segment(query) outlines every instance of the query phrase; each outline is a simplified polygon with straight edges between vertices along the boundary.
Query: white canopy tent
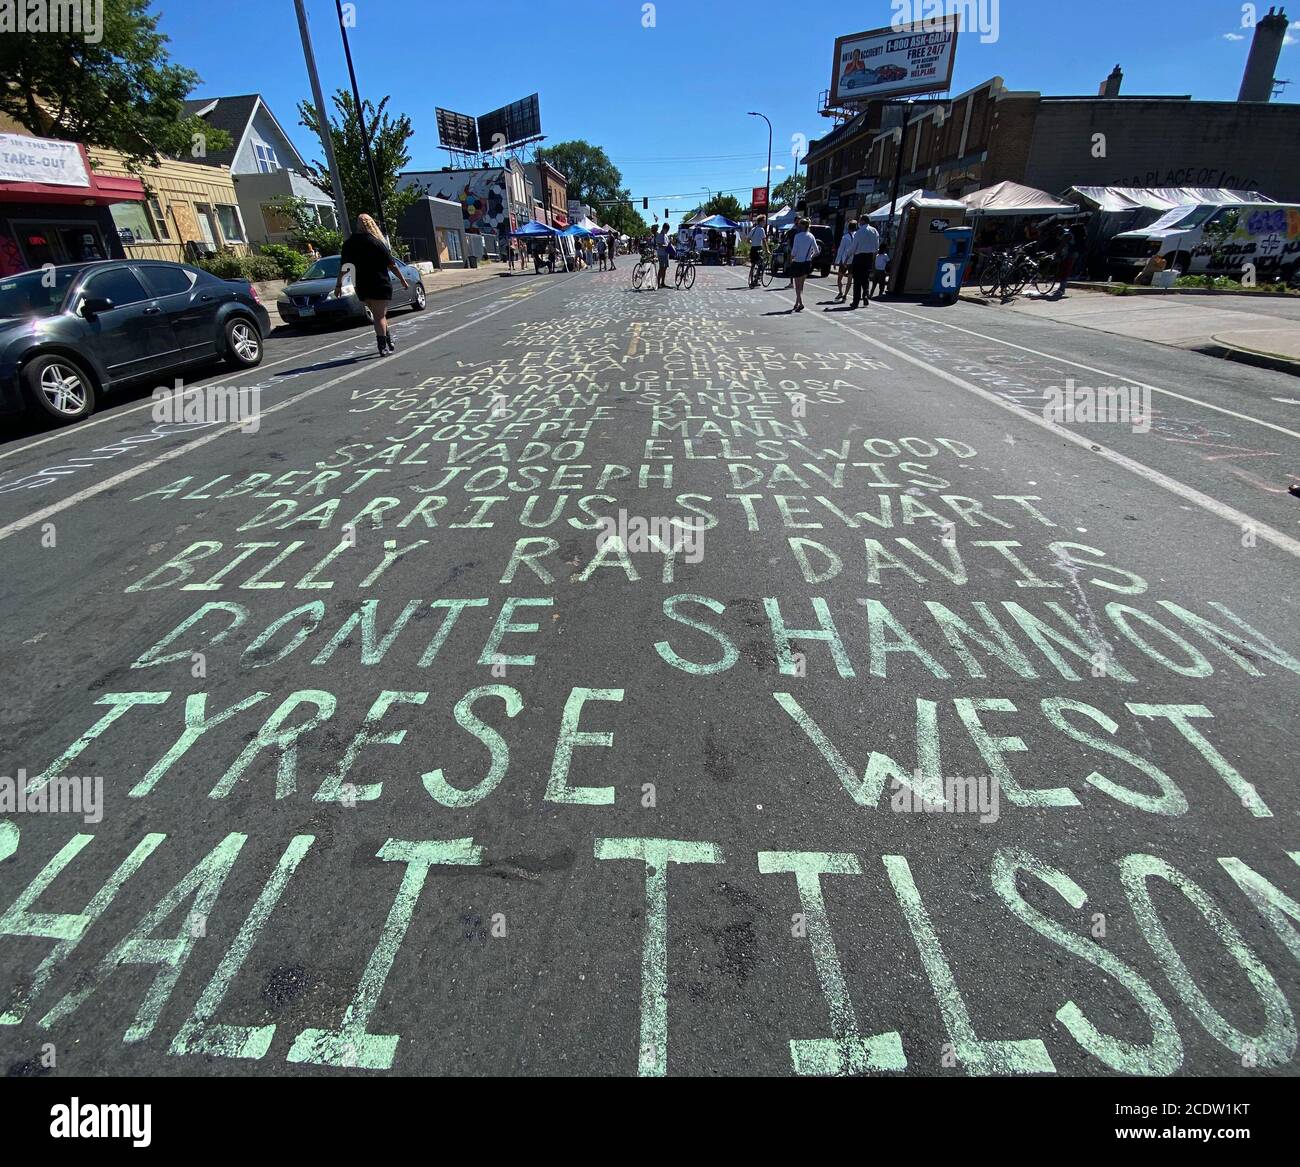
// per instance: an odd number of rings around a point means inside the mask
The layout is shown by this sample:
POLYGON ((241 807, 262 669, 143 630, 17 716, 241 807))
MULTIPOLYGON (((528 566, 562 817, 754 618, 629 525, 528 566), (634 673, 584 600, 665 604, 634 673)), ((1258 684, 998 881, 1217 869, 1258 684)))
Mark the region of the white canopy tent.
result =
POLYGON ((922 190, 916 190, 900 196, 895 205, 888 202, 868 213, 866 217, 873 225, 886 221, 890 218, 891 208, 895 219, 918 199, 934 197, 933 192, 922 190))
POLYGON ((778 230, 782 230, 793 225, 797 218, 797 214, 791 206, 787 205, 768 217, 768 227, 778 230))
POLYGON ((1270 203, 1276 201, 1256 191, 1244 191, 1225 188, 1163 187, 1140 188, 1133 187, 1072 186, 1063 195, 1063 199, 1105 214, 1124 213, 1141 209, 1152 210, 1160 214, 1175 207, 1196 204, 1257 203, 1270 203))
POLYGON ((1172 187, 1129 187, 1073 186, 1063 193, 1062 198, 1075 204, 1089 214, 1088 231, 1089 251, 1098 254, 1105 252, 1114 236, 1122 232, 1147 227, 1173 209, 1207 204, 1218 205, 1230 203, 1270 203, 1275 201, 1257 191, 1243 191, 1224 188, 1172 187))
POLYGON ((959 199, 967 208, 971 217, 998 216, 1073 215, 1081 212, 1077 205, 1056 199, 1046 192, 1007 180, 973 192, 959 199))

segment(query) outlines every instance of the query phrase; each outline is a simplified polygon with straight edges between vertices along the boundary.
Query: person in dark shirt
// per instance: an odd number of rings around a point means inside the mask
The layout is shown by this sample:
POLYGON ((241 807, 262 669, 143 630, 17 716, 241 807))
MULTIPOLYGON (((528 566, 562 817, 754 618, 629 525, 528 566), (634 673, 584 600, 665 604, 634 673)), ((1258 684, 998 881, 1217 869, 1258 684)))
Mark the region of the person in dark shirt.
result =
POLYGON ((388 275, 390 271, 397 276, 404 289, 409 285, 383 237, 376 222, 370 215, 363 213, 357 217, 355 230, 342 247, 335 296, 341 295, 345 274, 350 272, 358 297, 372 313, 379 355, 395 352, 395 347, 389 333, 386 316, 392 297, 392 286, 388 275))

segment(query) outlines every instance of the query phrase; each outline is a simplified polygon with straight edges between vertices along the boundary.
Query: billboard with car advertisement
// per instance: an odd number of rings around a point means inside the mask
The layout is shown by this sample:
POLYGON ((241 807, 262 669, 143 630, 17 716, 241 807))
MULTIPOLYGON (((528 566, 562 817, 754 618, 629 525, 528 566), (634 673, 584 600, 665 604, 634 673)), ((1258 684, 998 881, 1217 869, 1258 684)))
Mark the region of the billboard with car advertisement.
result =
POLYGON ((949 88, 953 71, 959 21, 956 15, 895 28, 883 28, 838 38, 835 45, 830 101, 831 106, 841 106, 912 94, 937 92, 949 88))

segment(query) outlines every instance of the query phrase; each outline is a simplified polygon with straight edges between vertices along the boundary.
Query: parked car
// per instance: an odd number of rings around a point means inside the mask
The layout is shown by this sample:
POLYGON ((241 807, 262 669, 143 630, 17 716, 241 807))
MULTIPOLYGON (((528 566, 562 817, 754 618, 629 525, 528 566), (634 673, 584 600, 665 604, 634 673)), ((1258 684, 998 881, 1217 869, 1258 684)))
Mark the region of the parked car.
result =
MULTIPOLYGON (((836 246, 832 229, 829 225, 813 224, 809 228, 819 244, 820 251, 814 261, 813 273, 818 273, 824 278, 828 276, 833 263, 836 246)), ((776 277, 785 275, 785 266, 795 232, 794 228, 786 228, 772 253, 771 270, 776 277)))
POLYGON ((1271 203, 1229 203, 1225 204, 1193 204, 1175 208, 1143 228, 1119 233, 1112 238, 1106 260, 1107 272, 1116 279, 1132 280, 1154 255, 1164 258, 1167 266, 1184 274, 1210 274, 1240 277, 1247 262, 1254 265, 1256 281, 1294 282, 1300 274, 1300 205, 1271 203))
MULTIPOLYGON (((285 287, 277 300, 277 312, 286 324, 321 324, 370 321, 371 313, 357 296, 353 287, 345 282, 341 296, 335 294, 341 256, 336 255, 322 258, 312 265, 301 279, 285 287)), ((426 292, 417 269, 399 261, 398 265, 410 286, 407 291, 390 271, 389 278, 394 290, 393 306, 409 305, 416 312, 426 306, 426 292)))
POLYGON ((0 414, 34 408, 60 424, 80 420, 94 411, 99 395, 146 376, 161 376, 190 365, 221 359, 240 370, 258 365, 263 357, 263 338, 270 328, 270 317, 250 282, 221 279, 191 266, 163 261, 112 260, 50 267, 0 278, 0 414))

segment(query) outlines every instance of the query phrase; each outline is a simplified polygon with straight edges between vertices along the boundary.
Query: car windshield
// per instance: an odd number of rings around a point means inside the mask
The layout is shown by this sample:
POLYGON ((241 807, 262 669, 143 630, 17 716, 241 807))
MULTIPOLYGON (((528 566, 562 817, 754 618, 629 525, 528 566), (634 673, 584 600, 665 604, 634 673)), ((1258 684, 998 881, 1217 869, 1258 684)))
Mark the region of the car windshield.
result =
POLYGON ((55 315, 61 307, 69 285, 82 269, 72 267, 64 268, 60 267, 28 272, 0 280, 0 319, 45 318, 55 315))
POLYGON ((312 265, 304 274, 303 279, 324 279, 337 277, 339 270, 340 256, 332 256, 323 258, 312 265))

